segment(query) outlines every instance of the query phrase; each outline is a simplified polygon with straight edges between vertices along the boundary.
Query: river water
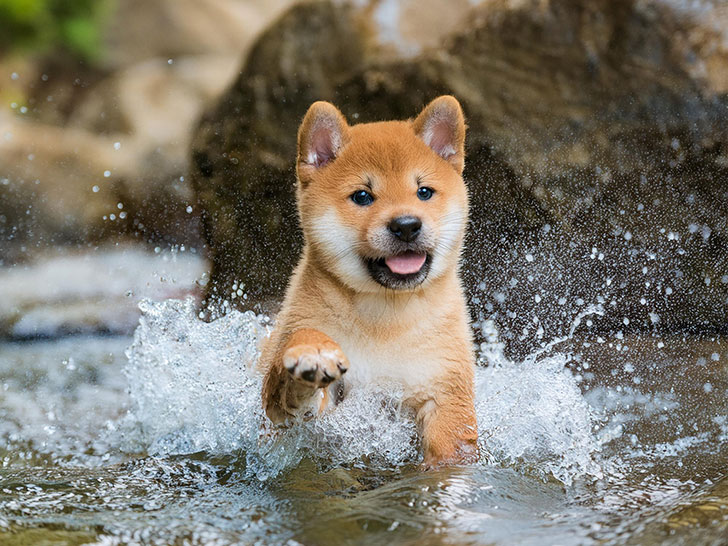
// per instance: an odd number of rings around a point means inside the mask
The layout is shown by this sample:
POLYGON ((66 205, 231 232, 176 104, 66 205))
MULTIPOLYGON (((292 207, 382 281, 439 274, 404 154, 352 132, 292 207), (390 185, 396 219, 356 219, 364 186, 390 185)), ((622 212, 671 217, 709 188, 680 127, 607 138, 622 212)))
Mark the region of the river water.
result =
POLYGON ((260 409, 260 379, 252 368, 258 343, 271 327, 270 318, 235 311, 209 324, 198 320, 193 299, 142 300, 142 316, 134 335, 80 335, 0 343, 0 544, 596 544, 725 544, 728 539, 728 340, 717 338, 604 337, 589 334, 578 316, 569 335, 519 363, 504 358, 495 327, 485 322, 476 381, 481 460, 478 464, 421 473, 416 431, 396 392, 355 392, 332 413, 287 430, 268 430, 260 409))

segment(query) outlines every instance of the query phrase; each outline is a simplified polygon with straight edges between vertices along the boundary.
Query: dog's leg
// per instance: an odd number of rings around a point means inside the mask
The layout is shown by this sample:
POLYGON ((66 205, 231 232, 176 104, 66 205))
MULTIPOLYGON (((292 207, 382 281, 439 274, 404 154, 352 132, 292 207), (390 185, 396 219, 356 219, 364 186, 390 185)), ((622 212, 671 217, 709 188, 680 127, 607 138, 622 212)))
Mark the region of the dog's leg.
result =
POLYGON ((471 387, 466 389, 461 386, 452 387, 423 403, 417 413, 417 419, 421 432, 424 455, 423 465, 427 470, 448 464, 471 463, 476 462, 478 458, 477 433, 477 425, 474 404, 474 395, 471 387))
POLYGON ((287 342, 274 358, 265 376, 262 395, 264 407, 269 418, 276 423, 283 422, 288 416, 295 416, 304 411, 311 409, 312 397, 319 395, 318 412, 322 411, 327 406, 330 395, 327 388, 347 371, 349 363, 339 345, 322 332, 312 329, 300 329, 291 334, 287 342))

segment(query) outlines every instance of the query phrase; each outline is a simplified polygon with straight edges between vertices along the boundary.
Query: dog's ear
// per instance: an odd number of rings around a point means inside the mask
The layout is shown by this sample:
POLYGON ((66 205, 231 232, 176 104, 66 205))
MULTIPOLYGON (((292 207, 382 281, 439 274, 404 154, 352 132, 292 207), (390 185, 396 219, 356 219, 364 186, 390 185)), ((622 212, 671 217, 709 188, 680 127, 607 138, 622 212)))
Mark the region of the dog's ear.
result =
POLYGON ((417 135, 434 151, 441 157, 451 163, 458 173, 462 174, 464 167, 464 147, 466 126, 461 106, 453 96, 445 95, 435 99, 427 105, 413 122, 413 127, 417 135))
POLYGON ((324 167, 336 159, 341 150, 348 140, 348 125, 343 115, 333 104, 323 101, 317 101, 310 106, 303 120, 298 133, 297 169, 300 175, 310 175, 316 170, 324 167))

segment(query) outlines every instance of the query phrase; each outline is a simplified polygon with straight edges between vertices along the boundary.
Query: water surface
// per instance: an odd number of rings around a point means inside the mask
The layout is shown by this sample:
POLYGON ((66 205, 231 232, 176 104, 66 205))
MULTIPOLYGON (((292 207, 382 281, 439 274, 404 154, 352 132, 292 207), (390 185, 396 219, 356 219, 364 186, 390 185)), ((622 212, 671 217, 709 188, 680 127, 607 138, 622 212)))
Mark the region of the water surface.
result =
POLYGON ((503 358, 495 330, 487 330, 476 383, 482 461, 478 464, 422 473, 414 424, 394 392, 358 392, 329 415, 287 431, 264 430, 259 397, 260 379, 251 368, 259 338, 271 327, 268 318, 235 311, 209 325, 198 320, 193 300, 144 301, 144 316, 134 336, 82 336, 0 345, 0 377, 3 393, 0 405, 0 538, 3 543, 194 544, 274 543, 333 544, 391 543, 396 544, 558 544, 624 543, 723 544, 728 530, 728 373, 728 346, 724 339, 602 338, 579 333, 520 364, 503 358))

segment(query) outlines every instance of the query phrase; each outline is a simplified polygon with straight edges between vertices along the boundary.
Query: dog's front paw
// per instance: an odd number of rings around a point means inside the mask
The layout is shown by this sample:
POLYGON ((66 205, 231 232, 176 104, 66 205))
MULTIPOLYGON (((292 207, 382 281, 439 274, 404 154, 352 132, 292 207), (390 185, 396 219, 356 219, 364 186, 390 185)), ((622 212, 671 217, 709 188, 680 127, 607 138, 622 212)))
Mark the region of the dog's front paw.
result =
POLYGON ((340 347, 333 342, 316 343, 295 345, 287 349, 283 356, 283 365, 295 380, 315 388, 323 388, 339 378, 348 370, 349 364, 347 359, 340 347))

